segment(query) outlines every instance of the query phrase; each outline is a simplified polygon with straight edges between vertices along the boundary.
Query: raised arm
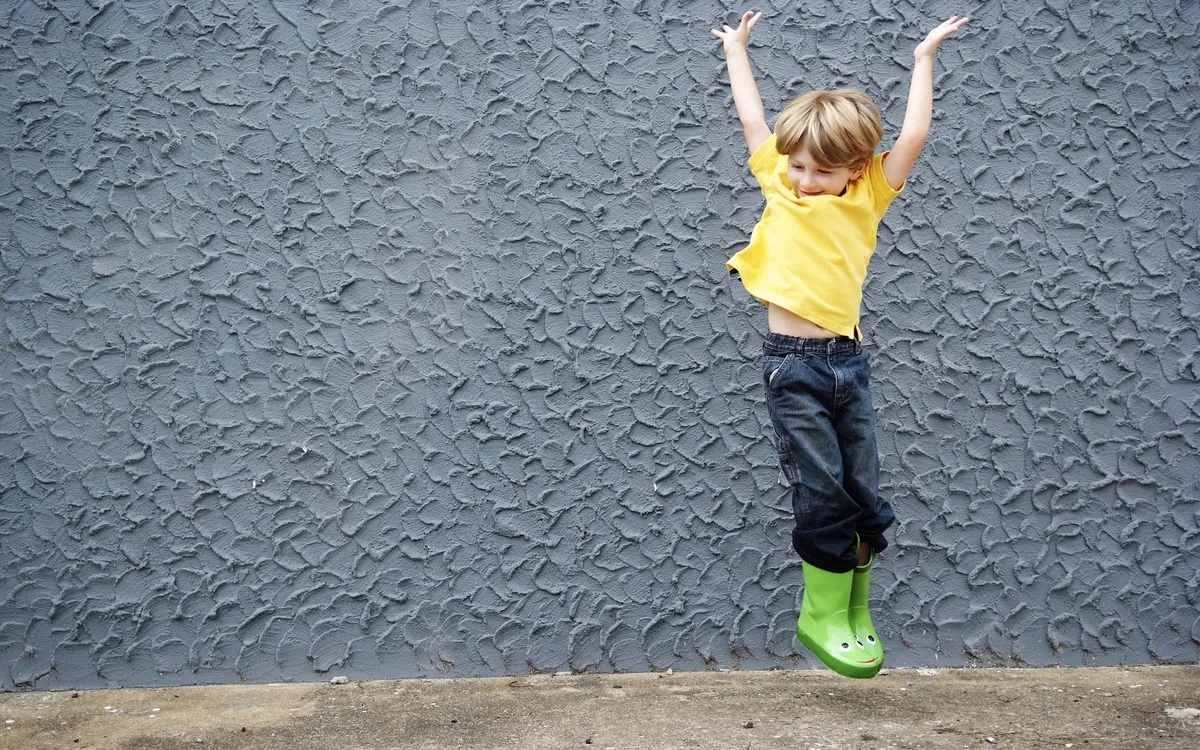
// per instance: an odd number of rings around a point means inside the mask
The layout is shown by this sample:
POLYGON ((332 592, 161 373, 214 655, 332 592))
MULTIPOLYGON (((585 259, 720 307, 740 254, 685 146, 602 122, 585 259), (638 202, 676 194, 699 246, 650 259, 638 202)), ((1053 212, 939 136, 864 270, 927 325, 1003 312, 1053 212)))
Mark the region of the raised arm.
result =
POLYGON ((763 105, 755 82, 747 49, 749 33, 761 18, 762 14, 748 11, 743 14, 738 28, 734 29, 727 25, 721 30, 712 29, 712 33, 722 40, 734 100, 738 116, 742 125, 747 145, 752 155, 770 136, 772 132, 766 122, 763 105))
POLYGON ((969 18, 953 16, 932 30, 914 50, 914 64, 904 122, 900 133, 883 165, 884 176, 893 189, 900 189, 921 152, 929 131, 932 114, 933 92, 933 63, 937 48, 943 40, 966 24, 969 18))

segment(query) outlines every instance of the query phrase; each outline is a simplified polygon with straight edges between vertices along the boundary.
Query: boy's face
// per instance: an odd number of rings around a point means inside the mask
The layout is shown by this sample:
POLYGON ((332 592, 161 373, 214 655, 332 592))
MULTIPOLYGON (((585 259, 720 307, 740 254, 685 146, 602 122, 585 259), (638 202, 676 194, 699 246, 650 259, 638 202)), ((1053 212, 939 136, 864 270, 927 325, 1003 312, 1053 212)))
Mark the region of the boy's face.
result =
POLYGON ((865 163, 856 167, 831 167, 818 163, 811 155, 805 146, 789 155, 787 175, 789 184, 798 197, 813 197, 819 195, 841 195, 850 181, 859 177, 866 167, 865 163))

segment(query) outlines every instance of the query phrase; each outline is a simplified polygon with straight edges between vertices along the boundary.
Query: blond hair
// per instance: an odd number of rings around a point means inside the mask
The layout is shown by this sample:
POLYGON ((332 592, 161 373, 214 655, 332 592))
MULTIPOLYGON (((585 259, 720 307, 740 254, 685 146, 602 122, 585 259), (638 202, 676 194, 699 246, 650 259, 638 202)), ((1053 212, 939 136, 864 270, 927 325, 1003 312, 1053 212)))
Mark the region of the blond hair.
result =
POLYGON ((854 88, 811 92, 800 97, 789 104, 777 118, 775 128, 777 153, 787 155, 805 147, 818 163, 832 168, 855 167, 870 159, 882 139, 883 131, 877 107, 865 93, 854 88))

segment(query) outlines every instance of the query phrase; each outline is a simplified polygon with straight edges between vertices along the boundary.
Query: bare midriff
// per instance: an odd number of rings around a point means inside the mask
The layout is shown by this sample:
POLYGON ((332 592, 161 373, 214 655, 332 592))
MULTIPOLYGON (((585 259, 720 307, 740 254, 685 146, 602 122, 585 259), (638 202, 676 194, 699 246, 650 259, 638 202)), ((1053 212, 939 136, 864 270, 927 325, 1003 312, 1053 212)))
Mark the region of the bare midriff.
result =
POLYGON ((820 339, 829 339, 839 336, 835 332, 820 326, 805 318, 776 305, 768 304, 768 328, 773 333, 803 338, 820 339))

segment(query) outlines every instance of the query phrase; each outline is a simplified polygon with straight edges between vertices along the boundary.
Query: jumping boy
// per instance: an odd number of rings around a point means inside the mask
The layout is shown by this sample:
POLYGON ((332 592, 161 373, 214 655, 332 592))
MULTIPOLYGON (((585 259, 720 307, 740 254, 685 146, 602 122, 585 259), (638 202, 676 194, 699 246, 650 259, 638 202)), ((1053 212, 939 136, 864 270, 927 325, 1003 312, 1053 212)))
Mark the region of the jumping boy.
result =
POLYGON ((784 476, 791 486, 794 518, 793 547, 802 559, 804 590, 796 637, 829 667, 848 677, 873 677, 883 665, 884 653, 867 608, 871 564, 887 544, 884 533, 896 518, 892 506, 878 495, 878 458, 867 354, 862 349, 859 322, 862 289, 881 218, 902 187, 926 140, 932 116, 933 58, 940 43, 969 20, 955 16, 933 29, 914 50, 914 65, 903 127, 890 152, 874 154, 884 135, 877 108, 863 92, 849 89, 810 92, 789 104, 777 118, 773 132, 767 123, 747 52, 748 36, 763 14, 745 12, 738 27, 712 31, 723 43, 735 106, 751 156, 749 162, 767 203, 746 247, 727 261, 728 270, 738 273, 747 291, 767 305, 768 331, 764 336, 763 373, 767 404, 784 476))

